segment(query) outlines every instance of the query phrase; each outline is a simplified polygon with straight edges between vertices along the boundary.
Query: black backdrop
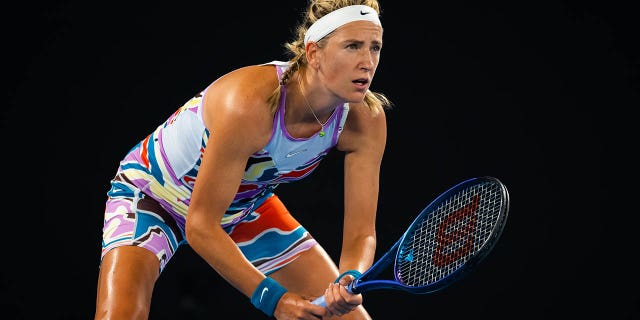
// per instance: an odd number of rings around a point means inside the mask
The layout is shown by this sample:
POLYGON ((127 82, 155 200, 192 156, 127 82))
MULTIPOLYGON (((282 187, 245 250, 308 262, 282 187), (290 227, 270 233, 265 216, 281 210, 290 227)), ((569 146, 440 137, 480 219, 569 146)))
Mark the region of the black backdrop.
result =
MULTIPOLYGON (((406 2, 382 0, 385 49, 372 88, 388 95, 396 105, 388 114, 389 139, 383 168, 379 210, 379 254, 391 246, 418 211, 447 187, 471 176, 492 175, 506 183, 511 192, 511 212, 505 232, 493 252, 472 275, 440 293, 415 296, 400 292, 366 292, 365 303, 375 319, 442 318, 544 319, 575 318, 640 319, 640 302, 637 254, 636 207, 633 155, 638 144, 633 136, 631 111, 638 107, 639 24, 631 8, 611 1, 459 2, 406 2)), ((25 2, 3 8, 3 65, 8 103, 3 104, 1 121, 3 182, 0 316, 10 319, 87 319, 93 316, 103 206, 109 181, 124 153, 184 102, 218 76, 239 66, 286 59, 282 44, 289 40, 305 1, 203 3, 148 3, 61 1, 54 3, 25 2)), ((151 319, 213 319, 222 312, 227 319, 261 318, 261 314, 187 247, 177 254, 157 283, 151 319)), ((280 194, 294 213, 335 258, 340 245, 341 167, 339 155, 332 153, 311 178, 296 184, 280 186, 280 194)))

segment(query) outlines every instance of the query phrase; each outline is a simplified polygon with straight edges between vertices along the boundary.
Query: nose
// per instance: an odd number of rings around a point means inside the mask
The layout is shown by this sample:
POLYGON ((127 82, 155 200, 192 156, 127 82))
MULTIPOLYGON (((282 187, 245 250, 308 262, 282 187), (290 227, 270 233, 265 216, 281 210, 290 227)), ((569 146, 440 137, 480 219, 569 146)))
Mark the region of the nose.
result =
POLYGON ((372 70, 373 69, 375 65, 374 58, 373 54, 368 50, 363 50, 363 52, 360 56, 360 69, 363 71, 368 72, 372 70))

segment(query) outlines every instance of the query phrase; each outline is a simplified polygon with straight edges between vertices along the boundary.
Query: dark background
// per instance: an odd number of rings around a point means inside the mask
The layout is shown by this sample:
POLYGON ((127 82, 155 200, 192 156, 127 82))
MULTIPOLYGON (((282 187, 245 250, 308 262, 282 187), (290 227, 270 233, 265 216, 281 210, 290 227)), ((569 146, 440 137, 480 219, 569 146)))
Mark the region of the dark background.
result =
MULTIPOLYGON (((505 231, 494 250, 471 276, 438 293, 422 295, 385 291, 365 293, 365 304, 375 319, 443 318, 522 319, 640 319, 637 216, 636 169, 635 109, 639 106, 639 21, 630 6, 613 1, 462 1, 407 2, 382 0, 385 49, 371 89, 384 93, 396 104, 388 114, 388 146, 383 166, 378 221, 378 254, 389 248, 416 214, 437 195, 462 179, 486 174, 500 178, 511 191, 511 212, 505 231)), ((0 317, 7 319, 88 319, 93 316, 105 195, 120 158, 138 141, 168 117, 178 107, 220 75, 240 66, 286 59, 282 44, 291 39, 293 28, 306 1, 170 3, 61 1, 45 3, 27 2, 3 8, 3 72, 7 103, 3 104, 1 121, 3 185, 0 287, 0 317)), ((150 319, 212 319, 224 314, 227 319, 261 318, 262 314, 204 263, 188 246, 176 255, 157 283, 150 319)), ((279 193, 293 212, 335 258, 339 252, 341 213, 341 164, 339 154, 333 152, 312 177, 299 183, 281 186, 279 193)))

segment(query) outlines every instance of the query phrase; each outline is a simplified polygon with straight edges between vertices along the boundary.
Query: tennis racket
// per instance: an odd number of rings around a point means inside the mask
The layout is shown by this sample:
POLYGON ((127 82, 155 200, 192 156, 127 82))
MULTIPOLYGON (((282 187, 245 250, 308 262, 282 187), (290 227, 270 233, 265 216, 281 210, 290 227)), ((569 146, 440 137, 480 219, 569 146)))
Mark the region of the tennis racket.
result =
MULTIPOLYGON (((509 195, 506 186, 496 178, 487 176, 468 179, 457 184, 440 195, 421 211, 402 236, 391 248, 366 271, 347 286, 347 290, 353 293, 360 293, 373 290, 386 289, 401 290, 416 294, 425 294, 440 290, 459 280, 476 266, 493 248, 504 228, 509 208, 509 195), (381 277, 382 272, 388 269, 393 262, 393 276, 381 277)), ((326 307, 323 295, 312 302, 326 307)))

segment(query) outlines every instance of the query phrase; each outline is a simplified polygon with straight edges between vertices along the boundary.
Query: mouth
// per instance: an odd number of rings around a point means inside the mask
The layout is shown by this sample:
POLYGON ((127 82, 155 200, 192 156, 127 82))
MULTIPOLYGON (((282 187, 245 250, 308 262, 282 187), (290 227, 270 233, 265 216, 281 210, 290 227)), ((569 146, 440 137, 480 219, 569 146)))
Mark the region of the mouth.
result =
POLYGON ((360 78, 358 79, 352 81, 352 82, 357 85, 358 88, 365 89, 368 85, 370 81, 366 78, 360 78))

